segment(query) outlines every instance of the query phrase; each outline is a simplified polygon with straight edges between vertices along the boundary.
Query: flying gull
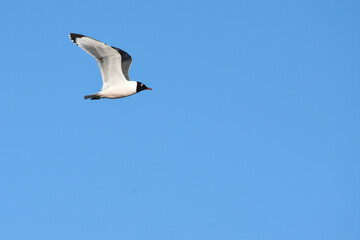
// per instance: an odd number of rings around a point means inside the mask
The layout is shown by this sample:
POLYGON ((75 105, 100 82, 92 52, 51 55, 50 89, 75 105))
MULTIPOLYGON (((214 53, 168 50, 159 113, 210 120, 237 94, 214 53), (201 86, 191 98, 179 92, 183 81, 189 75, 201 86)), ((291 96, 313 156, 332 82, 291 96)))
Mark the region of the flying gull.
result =
POLYGON ((127 97, 143 90, 153 90, 142 83, 135 81, 130 81, 129 74, 129 69, 132 62, 131 56, 126 52, 118 48, 110 46, 95 39, 80 34, 70 33, 69 36, 71 40, 89 54, 95 58, 100 69, 103 83, 101 91, 95 94, 87 95, 83 97, 86 99, 97 100, 103 98, 109 98, 111 99, 127 97))

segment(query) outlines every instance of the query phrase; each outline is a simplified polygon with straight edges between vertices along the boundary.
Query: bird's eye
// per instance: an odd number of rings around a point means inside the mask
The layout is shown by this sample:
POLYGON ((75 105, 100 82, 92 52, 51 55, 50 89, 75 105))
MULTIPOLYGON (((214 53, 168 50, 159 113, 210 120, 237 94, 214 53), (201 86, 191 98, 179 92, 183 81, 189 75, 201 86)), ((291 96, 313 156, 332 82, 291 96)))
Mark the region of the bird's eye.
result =
POLYGON ((141 84, 142 88, 144 85, 145 84, 141 84))

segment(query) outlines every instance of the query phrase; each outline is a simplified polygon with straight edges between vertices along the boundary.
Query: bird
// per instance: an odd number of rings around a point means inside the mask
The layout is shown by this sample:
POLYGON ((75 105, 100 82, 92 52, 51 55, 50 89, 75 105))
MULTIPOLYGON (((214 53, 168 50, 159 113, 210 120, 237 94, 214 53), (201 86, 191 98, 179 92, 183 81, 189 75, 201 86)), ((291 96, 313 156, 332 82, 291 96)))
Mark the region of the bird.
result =
POLYGON ((144 90, 153 90, 142 83, 137 81, 131 81, 129 77, 129 71, 132 61, 132 57, 126 52, 116 47, 110 46, 93 38, 81 34, 71 33, 69 35, 70 40, 96 59, 101 73, 103 83, 101 91, 97 93, 84 96, 84 99, 98 100, 104 98, 114 99, 127 97, 144 90))

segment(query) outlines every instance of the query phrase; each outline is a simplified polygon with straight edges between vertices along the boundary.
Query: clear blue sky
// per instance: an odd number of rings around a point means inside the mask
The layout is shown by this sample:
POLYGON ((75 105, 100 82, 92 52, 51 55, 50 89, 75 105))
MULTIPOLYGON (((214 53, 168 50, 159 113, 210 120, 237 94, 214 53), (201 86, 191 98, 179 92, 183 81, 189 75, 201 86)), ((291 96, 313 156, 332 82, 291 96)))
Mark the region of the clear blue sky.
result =
POLYGON ((196 239, 255 240, 274 239, 279 240, 360 239, 360 18, 360 1, 214 1, 70 1, 4 1, 0 2, 1 50, 0 157, 0 240, 87 240, 110 239, 143 240, 187 240, 196 239), (101 87, 101 77, 95 60, 67 39, 70 32, 85 34, 127 51, 134 57, 130 77, 154 89, 124 99, 92 101, 84 101, 82 96, 97 92, 101 87))

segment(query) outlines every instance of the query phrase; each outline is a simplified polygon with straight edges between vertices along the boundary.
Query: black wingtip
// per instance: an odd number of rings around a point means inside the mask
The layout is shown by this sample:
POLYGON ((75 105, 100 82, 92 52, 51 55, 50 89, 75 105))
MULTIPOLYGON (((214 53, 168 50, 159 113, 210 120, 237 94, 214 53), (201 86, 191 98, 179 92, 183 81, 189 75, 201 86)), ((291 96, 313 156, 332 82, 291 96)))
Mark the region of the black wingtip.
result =
POLYGON ((77 39, 78 38, 86 37, 83 35, 74 33, 70 33, 69 36, 72 41, 76 44, 78 43, 76 41, 77 39))

